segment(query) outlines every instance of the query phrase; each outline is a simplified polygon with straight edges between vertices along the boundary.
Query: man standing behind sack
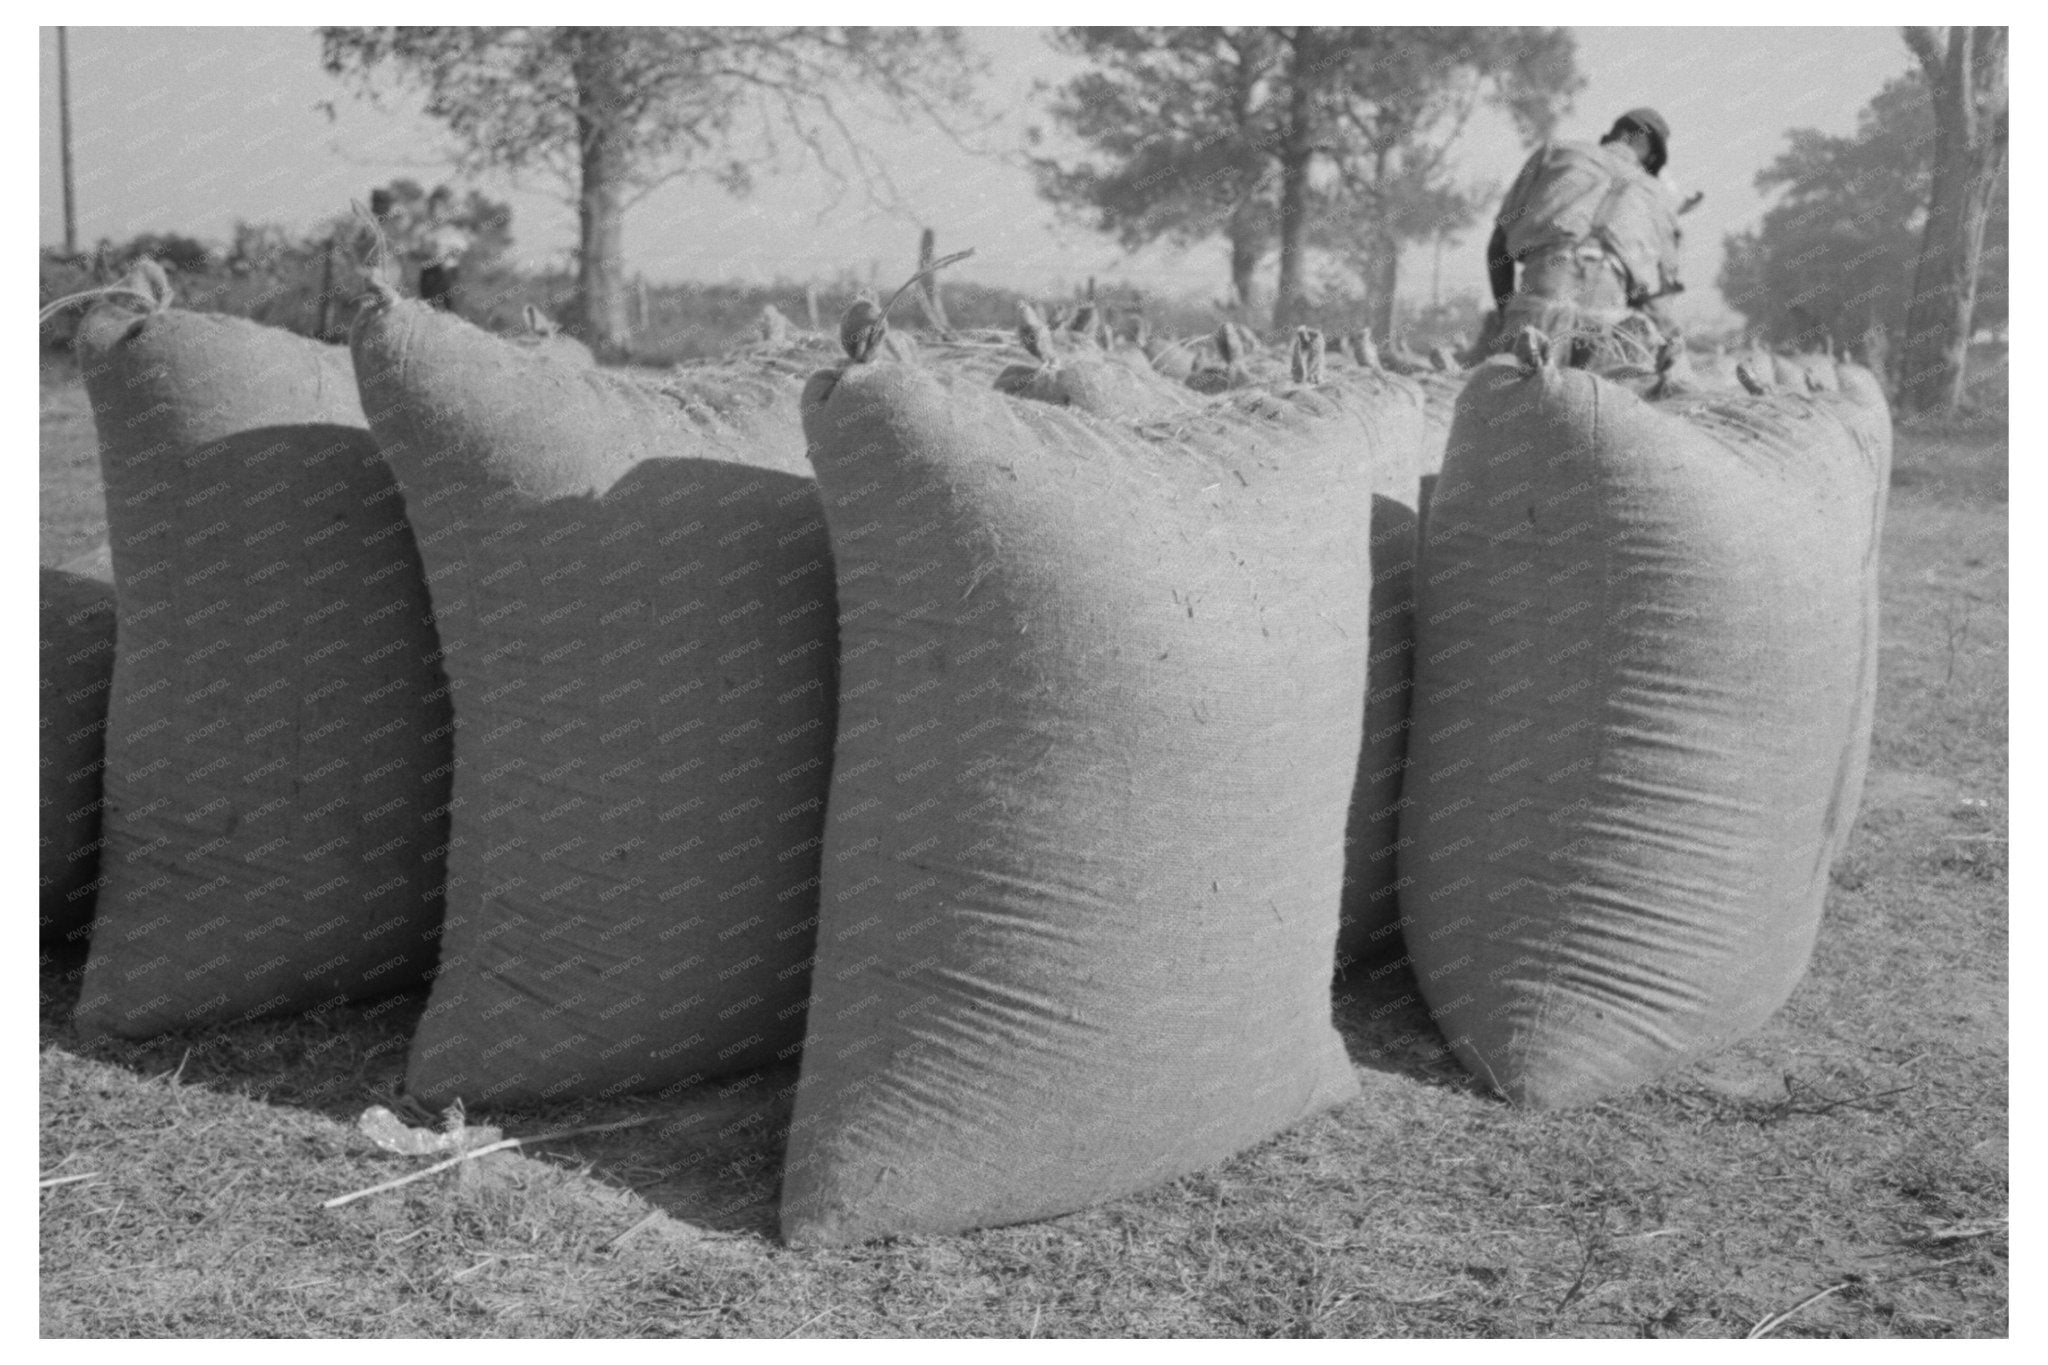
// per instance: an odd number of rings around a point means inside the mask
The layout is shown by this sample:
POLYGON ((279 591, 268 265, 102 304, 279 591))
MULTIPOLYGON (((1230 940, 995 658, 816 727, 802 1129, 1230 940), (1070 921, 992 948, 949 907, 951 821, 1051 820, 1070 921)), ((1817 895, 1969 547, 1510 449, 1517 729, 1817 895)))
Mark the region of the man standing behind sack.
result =
POLYGON ((472 234, 453 221, 454 206, 453 193, 445 186, 439 186, 427 197, 425 221, 421 224, 414 246, 414 254, 419 266, 419 297, 431 306, 452 312, 458 309, 457 285, 460 264, 472 241, 472 234))
POLYGON ((1574 142, 1547 143, 1529 158, 1506 194, 1486 252, 1488 275, 1497 310, 1480 350, 1506 348, 1525 325, 1553 334, 1606 330, 1640 319, 1621 330, 1640 332, 1649 348, 1680 338, 1680 331, 1658 301, 1683 289, 1678 274, 1679 227, 1667 187, 1657 178, 1666 162, 1670 127, 1655 110, 1640 107, 1623 114, 1597 146, 1574 142))

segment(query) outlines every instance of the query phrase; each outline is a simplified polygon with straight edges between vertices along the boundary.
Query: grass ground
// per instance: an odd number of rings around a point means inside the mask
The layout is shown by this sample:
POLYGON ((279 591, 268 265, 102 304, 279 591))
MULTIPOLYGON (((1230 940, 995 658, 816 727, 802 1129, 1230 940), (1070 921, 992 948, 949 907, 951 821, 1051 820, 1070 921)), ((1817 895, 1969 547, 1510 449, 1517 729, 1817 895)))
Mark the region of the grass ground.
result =
MULTIPOLYGON (((393 1102, 419 997, 400 996, 313 1016, 132 1043, 80 1041, 66 1023, 81 961, 46 955, 41 972, 41 1175, 93 1175, 41 1193, 41 1328, 46 1336, 539 1336, 1743 1336, 1789 1308, 1776 1337, 1985 1337, 2007 1333, 2007 440, 2003 424, 1901 432, 1882 566, 1884 632, 1871 779, 1856 837, 1838 869, 1812 971, 1760 1036, 1658 1084, 1585 1109, 1531 1115, 1481 1096, 1443 1050, 1401 970, 1341 986, 1335 1012, 1366 1094, 1201 1176, 1049 1223, 844 1250, 791 1251, 774 1240, 772 1213, 790 1073, 766 1073, 665 1106, 659 1124, 502 1155, 328 1212, 319 1203, 416 1167, 378 1151, 352 1127, 365 1105, 393 1102)), ((57 370, 43 385, 43 562, 96 544, 100 517, 90 419, 74 377, 57 370)), ((537 1132, 647 1112, 631 1102, 488 1116, 512 1134, 537 1132)))

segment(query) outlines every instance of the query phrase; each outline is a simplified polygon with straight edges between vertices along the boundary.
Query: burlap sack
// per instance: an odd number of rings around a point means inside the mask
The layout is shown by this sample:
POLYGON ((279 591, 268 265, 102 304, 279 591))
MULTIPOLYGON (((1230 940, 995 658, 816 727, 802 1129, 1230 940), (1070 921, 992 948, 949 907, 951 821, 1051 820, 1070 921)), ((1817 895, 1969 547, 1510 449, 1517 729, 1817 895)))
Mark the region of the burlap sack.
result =
POLYGON ((404 488, 423 551, 458 711, 445 956, 409 1057, 407 1088, 429 1103, 503 1104, 685 1085, 788 1055, 801 1039, 834 701, 835 618, 830 551, 797 415, 795 383, 751 368, 695 367, 650 380, 551 363, 418 303, 385 298, 366 307, 351 338, 366 411, 404 488))
POLYGON ((1643 1082, 1757 1029, 1787 998, 1809 961, 1829 876, 1860 802, 1874 699, 1877 559, 1890 455, 1889 413, 1869 376, 1845 369, 1836 393, 1646 403, 1594 375, 1498 358, 1481 367, 1464 392, 1420 567, 1416 686, 1400 858, 1406 939, 1420 987, 1447 1039, 1470 1069, 1514 1101, 1534 1106, 1570 1105, 1643 1082))
POLYGON ((77 1019, 82 1030, 138 1036, 388 992, 417 982, 433 961, 439 920, 449 712, 418 555, 397 489, 364 424, 346 352, 239 318, 105 303, 82 322, 77 345, 99 438, 118 600, 118 651, 109 703, 101 887, 77 1019))
POLYGON ((1355 413, 1325 394, 1246 395, 1173 427, 1114 424, 882 362, 818 375, 804 407, 840 572, 843 681, 826 843, 817 970, 783 1189, 783 1231, 793 1242, 828 1243, 1055 1216, 1202 1167, 1355 1093, 1355 1078, 1329 1020, 1329 976, 1341 886, 1345 813, 1356 773, 1368 627, 1370 466, 1355 413))
POLYGON ((82 936, 91 920, 97 881, 107 705, 115 659, 116 613, 114 593, 105 583, 48 567, 40 569, 39 738, 40 939, 58 943, 82 936))

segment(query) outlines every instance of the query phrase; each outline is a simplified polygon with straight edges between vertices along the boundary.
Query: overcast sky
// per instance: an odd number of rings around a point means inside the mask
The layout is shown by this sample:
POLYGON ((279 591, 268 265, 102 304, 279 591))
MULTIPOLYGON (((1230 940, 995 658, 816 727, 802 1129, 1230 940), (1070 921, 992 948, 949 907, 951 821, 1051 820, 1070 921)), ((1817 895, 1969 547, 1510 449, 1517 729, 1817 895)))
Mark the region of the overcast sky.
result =
MULTIPOLYGON (((446 139, 402 97, 382 109, 360 101, 321 71, 311 28, 70 29, 80 245, 155 229, 225 240, 237 219, 276 222, 301 231, 397 175, 431 184, 451 174, 446 139)), ((958 276, 1050 295, 1092 275, 1220 298, 1227 276, 1222 245, 1126 256, 1106 238, 1058 219, 1018 164, 963 151, 945 138, 864 122, 912 213, 896 218, 852 196, 828 214, 830 186, 813 170, 765 178, 751 197, 737 201, 706 183, 670 183, 635 206, 626 223, 627 266, 653 280, 828 280, 844 270, 893 281, 909 271, 919 223, 934 227, 941 251, 976 248, 958 276)), ((1752 184, 1795 126, 1848 134, 1861 107, 1911 60, 1895 28, 1575 29, 1584 87, 1558 135, 1594 139, 1621 110, 1645 103, 1661 109, 1673 127, 1671 174, 1706 200, 1686 221, 1684 317, 1703 323, 1724 313, 1714 286, 1725 234, 1756 224, 1767 205, 1752 184)), ((1025 126, 1044 117, 1034 82, 1065 78, 1076 66, 1048 49, 1041 29, 983 28, 971 36, 995 61, 991 102, 1007 112, 1005 124, 982 141, 1014 155, 1025 126)), ((475 185, 512 203, 517 256, 560 265, 575 242, 576 215, 549 182, 486 177, 475 185)), ((41 239, 62 241, 54 28, 41 30, 41 239)), ((1459 178, 1504 187, 1524 155, 1503 119, 1483 116, 1469 128, 1456 153, 1459 178)), ((1483 289, 1478 228, 1445 255, 1440 286, 1445 294, 1483 289)), ((1403 296, 1428 301, 1433 253, 1421 247, 1404 262, 1403 296)))

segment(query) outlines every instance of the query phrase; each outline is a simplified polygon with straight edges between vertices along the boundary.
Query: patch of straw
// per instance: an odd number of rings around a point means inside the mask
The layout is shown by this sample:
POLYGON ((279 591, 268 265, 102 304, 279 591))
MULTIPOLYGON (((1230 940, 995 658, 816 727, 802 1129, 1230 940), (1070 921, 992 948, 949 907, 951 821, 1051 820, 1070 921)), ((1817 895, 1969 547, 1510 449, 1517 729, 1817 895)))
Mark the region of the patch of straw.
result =
POLYGON ((602 1124, 554 1131, 532 1136, 510 1138, 470 1150, 409 1175, 323 1201, 322 1208, 333 1209, 371 1195, 396 1189, 469 1162, 488 1154, 521 1146, 565 1139, 569 1137, 628 1129, 654 1123, 666 1116, 656 1114, 602 1124))

